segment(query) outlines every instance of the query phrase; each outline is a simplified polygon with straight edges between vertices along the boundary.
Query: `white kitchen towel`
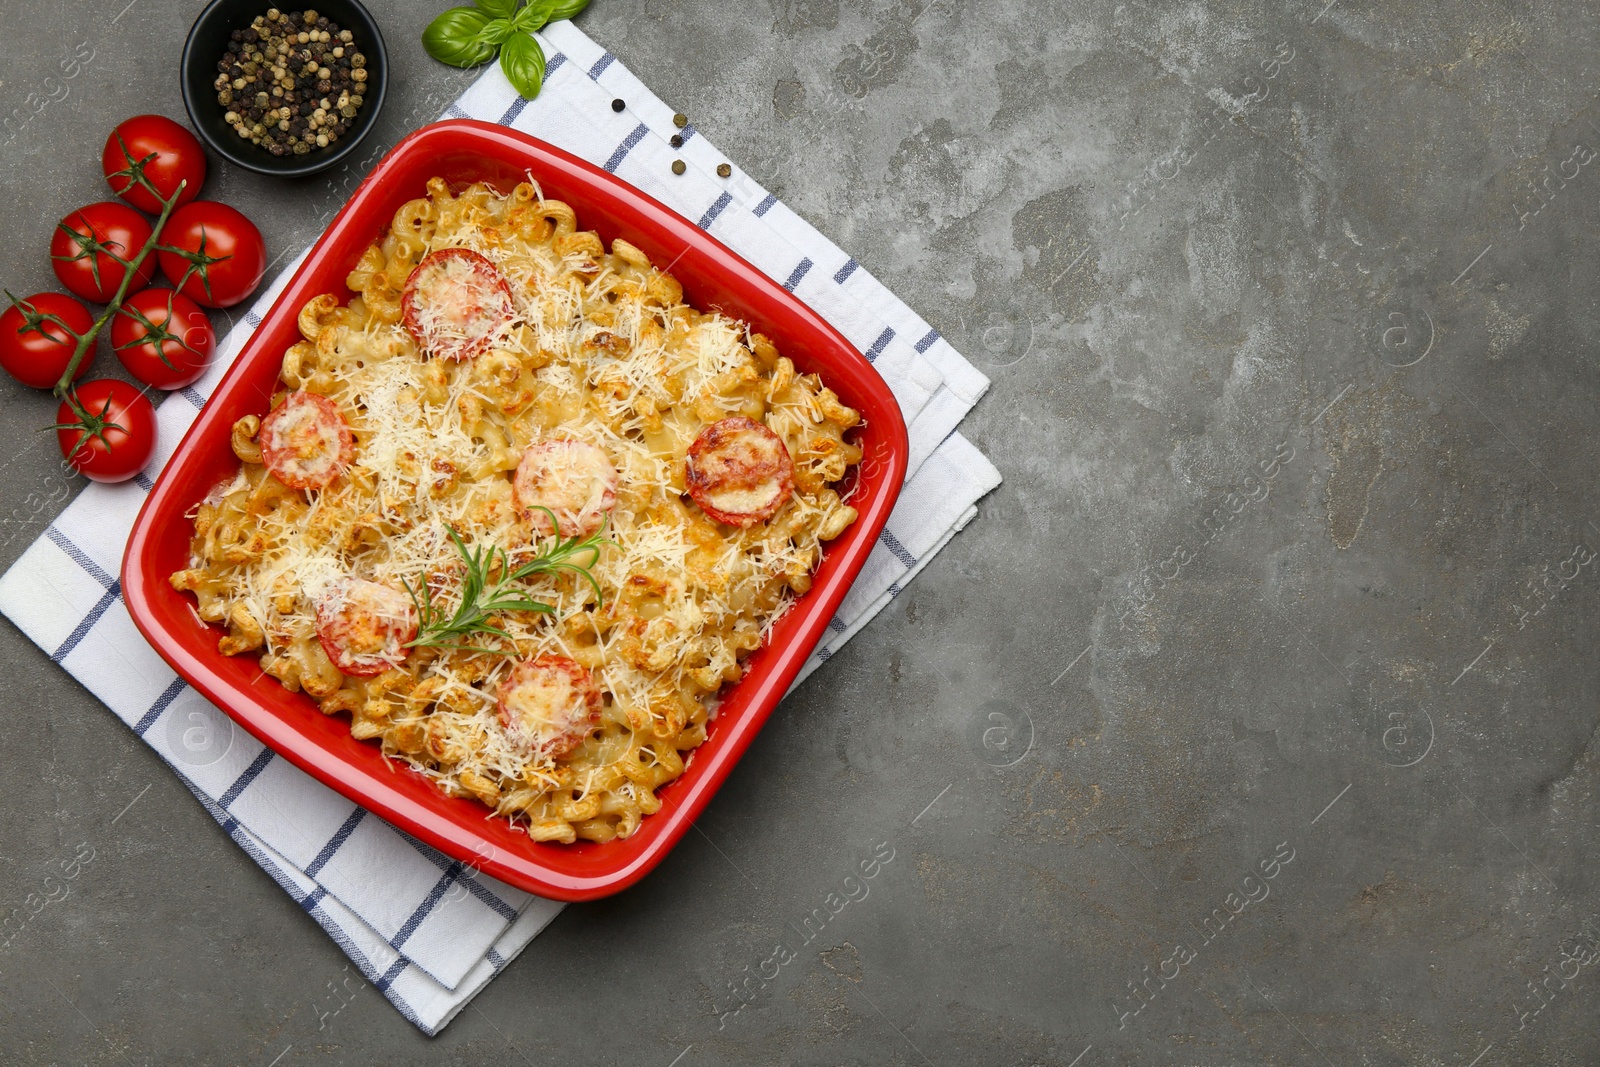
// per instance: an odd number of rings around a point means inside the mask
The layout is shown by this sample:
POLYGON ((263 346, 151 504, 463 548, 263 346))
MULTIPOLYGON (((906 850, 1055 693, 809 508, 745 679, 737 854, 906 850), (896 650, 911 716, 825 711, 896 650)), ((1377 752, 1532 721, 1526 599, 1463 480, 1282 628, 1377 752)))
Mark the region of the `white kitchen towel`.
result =
MULTIPOLYGON (((231 837, 334 938, 370 982, 419 1028, 434 1035, 552 919, 562 905, 514 889, 441 854, 340 797, 261 745, 179 679, 139 636, 122 604, 117 576, 128 532, 156 474, 304 256, 303 252, 272 284, 226 339, 205 378, 161 404, 159 454, 137 479, 117 486, 89 485, 0 580, 0 611, 107 705, 169 763, 231 837)), ((669 108, 570 23, 559 23, 544 35, 549 64, 545 89, 533 103, 519 98, 494 66, 445 114, 510 124, 613 171, 699 223, 815 307, 875 363, 902 406, 911 433, 913 470, 884 533, 805 671, 807 675, 880 610, 976 512, 974 503, 1000 481, 996 468, 953 429, 988 385, 986 379, 854 261, 738 171, 731 180, 714 175, 722 158, 690 125, 679 131, 669 108), (671 174, 675 158, 686 159, 687 174, 671 174)))

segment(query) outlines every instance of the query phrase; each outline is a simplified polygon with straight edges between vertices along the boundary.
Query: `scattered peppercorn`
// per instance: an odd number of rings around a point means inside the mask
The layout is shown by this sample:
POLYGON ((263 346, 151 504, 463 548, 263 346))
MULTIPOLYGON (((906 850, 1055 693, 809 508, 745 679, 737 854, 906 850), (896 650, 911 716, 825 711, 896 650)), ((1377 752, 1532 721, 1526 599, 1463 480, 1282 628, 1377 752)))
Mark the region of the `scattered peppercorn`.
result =
POLYGON ((687 116, 681 113, 675 114, 673 119, 675 126, 681 129, 686 127, 688 123, 688 119, 687 116))
POLYGON ((335 143, 351 126, 363 104, 368 76, 365 57, 354 44, 354 35, 313 10, 285 13, 273 7, 242 30, 232 31, 226 55, 217 63, 219 74, 214 84, 228 124, 243 138, 275 156, 302 155, 335 143))
POLYGON ((731 177, 732 173, 732 169, 730 164, 724 162, 719 164, 716 171, 719 177, 726 178, 731 177))
POLYGON ((681 147, 684 142, 682 135, 674 134, 670 139, 670 143, 672 147, 677 148, 681 147))
POLYGON ((625 101, 620 98, 615 98, 611 103, 612 111, 620 113, 625 109, 626 105, 625 101))
POLYGON ((686 165, 684 161, 680 159, 672 162, 671 169, 675 175, 683 175, 686 171, 686 165))

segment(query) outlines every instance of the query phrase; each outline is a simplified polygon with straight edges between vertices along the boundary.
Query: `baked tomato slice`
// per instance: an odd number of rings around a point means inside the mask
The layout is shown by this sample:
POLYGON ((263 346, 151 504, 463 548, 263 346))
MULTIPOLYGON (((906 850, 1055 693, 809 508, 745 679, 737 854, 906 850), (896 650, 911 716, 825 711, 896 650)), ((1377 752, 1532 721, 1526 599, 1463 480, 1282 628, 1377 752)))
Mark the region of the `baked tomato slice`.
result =
POLYGON ((534 444, 524 451, 514 477, 513 489, 516 502, 540 536, 586 537, 600 528, 616 502, 619 475, 606 453, 596 445, 569 439, 556 439, 534 444), (552 513, 559 529, 552 529, 552 513))
POLYGON ((687 457, 685 482, 690 495, 706 514, 717 521, 746 528, 771 518, 790 497, 793 490, 793 462, 782 440, 769 427, 743 416, 733 416, 716 422, 701 432, 690 446, 687 457))
POLYGON ((453 248, 430 253, 411 271, 402 293, 402 307, 405 326, 423 352, 438 357, 460 360, 472 359, 486 351, 497 334, 514 319, 514 308, 510 286, 498 268, 483 255, 466 249, 453 248))
POLYGON ((355 450, 354 438, 348 425, 336 406, 326 398, 313 393, 296 390, 262 420, 259 438, 264 466, 285 485, 300 489, 325 487, 343 474, 353 461, 355 450))
POLYGON ((525 752, 558 758, 569 753, 584 741, 599 723, 602 705, 601 691, 588 670, 570 658, 546 654, 518 663, 498 689, 498 713, 508 740, 525 752))
POLYGON ((418 623, 414 606, 408 594, 383 584, 359 579, 347 579, 330 587, 318 601, 316 613, 318 638, 330 660, 343 674, 360 677, 370 677, 399 666, 409 653, 408 643, 417 637, 418 623))

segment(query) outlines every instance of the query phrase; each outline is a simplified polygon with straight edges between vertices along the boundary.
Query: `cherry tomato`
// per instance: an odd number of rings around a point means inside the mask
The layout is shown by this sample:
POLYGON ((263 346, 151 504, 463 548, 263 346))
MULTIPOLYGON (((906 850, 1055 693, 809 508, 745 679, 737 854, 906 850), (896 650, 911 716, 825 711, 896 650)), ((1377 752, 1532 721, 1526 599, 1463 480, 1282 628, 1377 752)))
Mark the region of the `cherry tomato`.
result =
POLYGON ((191 384, 203 374, 215 347, 215 335, 207 316, 192 300, 173 290, 146 289, 126 299, 111 322, 112 345, 120 361, 137 380, 157 388, 172 390, 191 384))
MULTIPOLYGON (((134 209, 118 202, 98 202, 73 212, 61 221, 51 239, 50 250, 54 272, 63 285, 76 295, 92 302, 109 303, 127 273, 125 263, 137 255, 152 233, 151 225, 134 209)), ((135 277, 130 289, 145 288, 154 274, 156 256, 146 256, 135 277)))
POLYGON ((535 530, 543 537, 557 532, 563 538, 586 537, 599 529, 616 503, 619 475, 605 452, 595 445, 570 439, 555 439, 531 445, 523 454, 515 473, 513 485, 514 497, 535 530), (559 530, 552 529, 551 514, 555 517, 559 530))
POLYGON ((793 489, 793 462, 781 438, 766 426, 743 416, 733 416, 716 422, 701 432, 688 449, 685 482, 690 495, 706 514, 717 521, 746 528, 768 519, 789 499, 793 489))
POLYGON ((129 479, 142 470, 154 454, 157 437, 155 407, 142 391, 127 383, 112 379, 97 379, 76 387, 73 393, 58 409, 56 430, 61 451, 71 465, 92 480, 103 482, 119 482, 129 479))
POLYGON ((569 753, 584 741, 599 723, 603 699, 600 689, 587 669, 568 657, 546 654, 518 663, 497 691, 497 710, 508 740, 525 751, 558 758, 569 753))
POLYGON ((405 646, 417 636, 418 622, 414 606, 407 594, 390 586, 366 580, 347 579, 334 584, 320 600, 316 612, 319 641, 331 661, 343 674, 360 677, 373 677, 401 664, 410 651, 405 646))
MULTIPOLYGON (((93 316, 83 304, 69 297, 55 293, 40 293, 19 301, 13 299, 12 306, 0 315, 0 366, 22 383, 35 388, 51 388, 60 380, 76 348, 76 342, 61 325, 80 335, 92 328, 93 316)), ((92 351, 80 363, 75 375, 78 380, 86 373, 92 360, 92 351)))
POLYGON ((465 249, 451 248, 429 254, 412 271, 403 289, 402 304, 405 326, 422 350, 431 355, 458 360, 472 359, 487 350, 497 332, 515 317, 510 285, 496 266, 482 254, 465 249))
POLYGON ((180 207, 197 198, 206 177, 207 166, 202 146, 195 136, 178 123, 164 116, 151 114, 132 117, 119 124, 106 141, 102 155, 103 172, 113 193, 135 207, 152 214, 160 214, 163 200, 171 197, 181 182, 185 183, 177 202, 180 207), (136 181, 140 173, 160 197, 136 181))
POLYGON ((321 488, 335 481, 353 462, 355 451, 353 434, 336 405, 322 396, 309 392, 297 391, 291 393, 262 420, 258 437, 264 465, 278 480, 293 488, 321 488))
POLYGON ((158 254, 162 272, 181 293, 205 307, 230 307, 246 299, 257 288, 266 269, 265 245, 259 229, 235 208, 217 202, 196 201, 174 210, 164 229, 158 254))

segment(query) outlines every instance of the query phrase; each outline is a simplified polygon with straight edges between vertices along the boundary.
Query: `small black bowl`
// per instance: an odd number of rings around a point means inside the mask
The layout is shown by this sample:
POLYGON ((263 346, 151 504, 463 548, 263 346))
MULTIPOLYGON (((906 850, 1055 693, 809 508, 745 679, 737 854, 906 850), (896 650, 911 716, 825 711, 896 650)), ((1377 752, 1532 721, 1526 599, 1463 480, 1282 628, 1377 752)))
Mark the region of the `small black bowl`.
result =
POLYGON ((192 125, 211 149, 238 166, 261 173, 286 177, 303 177, 327 170, 349 155, 373 128, 386 96, 387 58, 383 38, 373 17, 355 0, 211 0, 195 21, 186 41, 181 60, 183 100, 192 125), (310 8, 353 34, 355 45, 366 56, 367 86, 362 105, 351 127, 334 143, 303 155, 276 156, 240 137, 225 120, 227 108, 217 102, 215 84, 218 62, 226 52, 232 30, 248 28, 253 20, 275 6, 286 12, 310 8))

